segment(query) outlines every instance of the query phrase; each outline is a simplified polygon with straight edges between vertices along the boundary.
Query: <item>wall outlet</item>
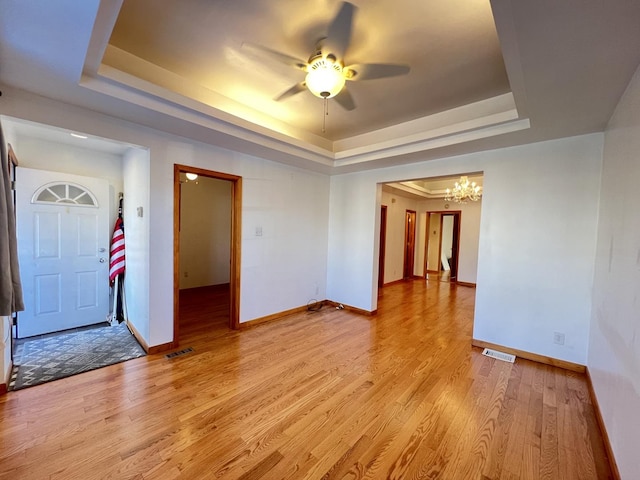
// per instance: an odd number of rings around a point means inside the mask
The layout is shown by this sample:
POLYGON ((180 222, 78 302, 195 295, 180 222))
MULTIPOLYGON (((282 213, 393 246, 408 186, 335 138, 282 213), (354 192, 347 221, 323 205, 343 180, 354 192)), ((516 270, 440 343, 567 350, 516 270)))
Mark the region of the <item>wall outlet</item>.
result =
POLYGON ((565 341, 565 334, 560 332, 554 332, 553 337, 553 343, 559 345, 564 345, 565 341))
POLYGON ((262 233, 262 228, 261 226, 257 226, 256 228, 255 226, 255 236, 262 236, 263 232, 262 233))
POLYGON ((184 278, 188 278, 189 276, 189 274, 186 270, 184 273, 184 278))

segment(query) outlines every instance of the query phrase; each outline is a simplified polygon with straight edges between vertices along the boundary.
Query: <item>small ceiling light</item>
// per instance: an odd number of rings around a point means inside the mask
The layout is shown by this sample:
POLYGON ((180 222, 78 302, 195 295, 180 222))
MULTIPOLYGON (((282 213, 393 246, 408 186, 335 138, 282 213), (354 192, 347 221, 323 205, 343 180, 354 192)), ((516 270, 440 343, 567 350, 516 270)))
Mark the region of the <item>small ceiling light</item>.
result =
POLYGON ((482 188, 474 182, 469 182, 468 176, 461 176, 459 182, 456 182, 453 189, 446 188, 445 201, 453 201, 457 203, 467 203, 467 201, 478 201, 482 195, 482 188))
POLYGON ((71 136, 76 138, 83 139, 87 139, 88 137, 86 136, 74 133, 70 133, 71 136))
POLYGON ((319 57, 309 63, 307 68, 308 72, 305 81, 307 88, 317 97, 326 99, 331 98, 338 94, 344 86, 346 81, 341 64, 335 61, 334 62, 330 56, 326 58, 319 57))
POLYGON ((189 180, 193 181, 197 179, 198 177, 198 175, 194 173, 189 172, 187 173, 186 174, 186 178, 189 180))

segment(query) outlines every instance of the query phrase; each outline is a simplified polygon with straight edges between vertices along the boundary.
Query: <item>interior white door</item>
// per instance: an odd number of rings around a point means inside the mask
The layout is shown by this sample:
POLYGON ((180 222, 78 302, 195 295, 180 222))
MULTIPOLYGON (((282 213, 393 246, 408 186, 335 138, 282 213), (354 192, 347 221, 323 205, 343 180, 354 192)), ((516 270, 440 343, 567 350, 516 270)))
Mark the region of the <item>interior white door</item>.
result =
POLYGON ((103 179, 18 167, 16 171, 16 201, 18 252, 23 290, 25 310, 19 314, 16 333, 18 338, 31 336, 93 324, 105 321, 109 310, 109 283, 108 276, 109 254, 109 183, 103 179))

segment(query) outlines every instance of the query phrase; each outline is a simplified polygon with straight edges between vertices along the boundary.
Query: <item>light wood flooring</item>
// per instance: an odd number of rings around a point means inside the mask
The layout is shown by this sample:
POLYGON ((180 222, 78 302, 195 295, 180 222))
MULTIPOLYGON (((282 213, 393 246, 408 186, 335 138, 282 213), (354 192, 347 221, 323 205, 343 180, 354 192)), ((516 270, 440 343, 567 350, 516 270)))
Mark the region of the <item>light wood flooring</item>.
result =
POLYGON ((6 395, 0 399, 0 479, 6 479, 327 479, 603 479, 612 478, 583 375, 519 359, 514 365, 481 356, 481 350, 470 346, 475 289, 440 282, 416 280, 383 288, 376 317, 367 317, 325 306, 320 312, 297 314, 244 331, 228 331, 223 291, 205 291, 182 303, 181 348, 192 347, 194 352, 168 359, 160 353, 6 395))

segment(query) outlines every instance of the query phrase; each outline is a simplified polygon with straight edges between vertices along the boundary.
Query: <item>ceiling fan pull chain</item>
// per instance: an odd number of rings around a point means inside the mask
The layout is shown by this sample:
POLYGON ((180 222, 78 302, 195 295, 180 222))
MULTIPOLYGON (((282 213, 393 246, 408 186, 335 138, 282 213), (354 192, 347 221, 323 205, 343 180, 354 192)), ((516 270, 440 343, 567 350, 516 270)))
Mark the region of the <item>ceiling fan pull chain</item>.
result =
POLYGON ((322 133, 326 133, 326 118, 328 115, 328 98, 326 97, 324 97, 324 109, 323 116, 322 133))

